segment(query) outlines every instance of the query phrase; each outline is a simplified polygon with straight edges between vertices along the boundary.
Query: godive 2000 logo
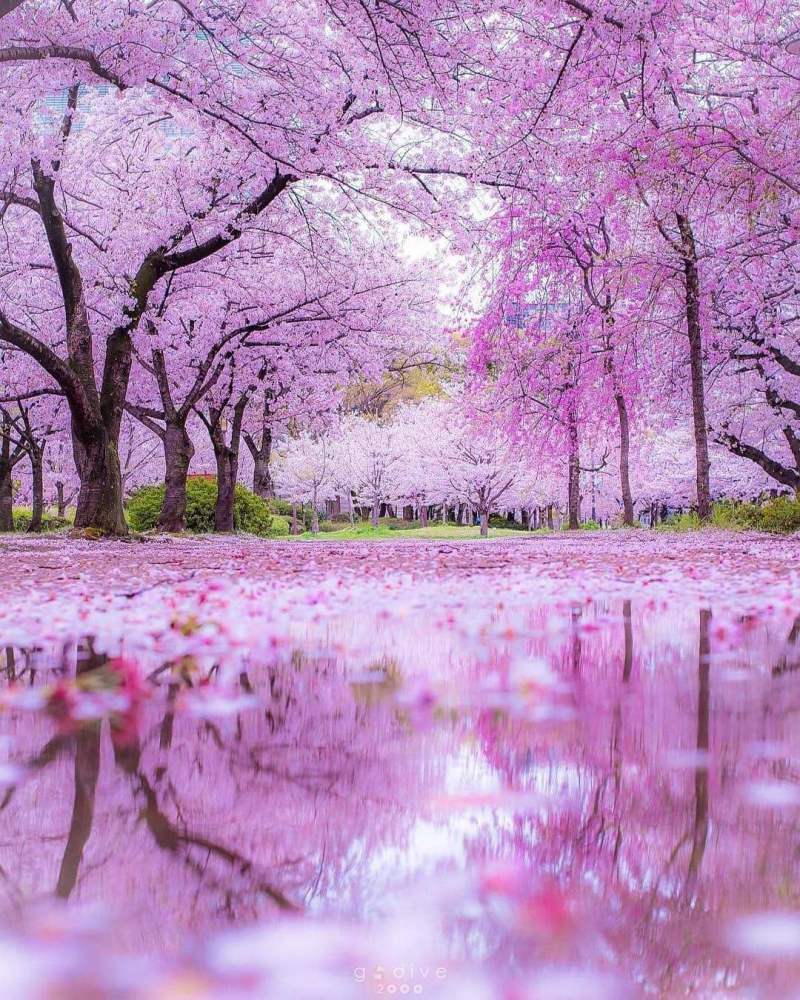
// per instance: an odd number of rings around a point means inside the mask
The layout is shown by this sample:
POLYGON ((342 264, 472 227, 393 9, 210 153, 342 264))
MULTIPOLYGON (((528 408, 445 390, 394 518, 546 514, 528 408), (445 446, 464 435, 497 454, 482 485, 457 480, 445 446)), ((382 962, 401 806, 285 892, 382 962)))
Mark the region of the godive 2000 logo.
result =
POLYGON ((354 968, 354 977, 357 982, 365 983, 370 982, 376 995, 399 996, 418 996, 424 994, 426 985, 435 981, 441 982, 447 978, 447 970, 443 967, 409 966, 402 965, 393 967, 376 966, 372 969, 361 967, 354 968))

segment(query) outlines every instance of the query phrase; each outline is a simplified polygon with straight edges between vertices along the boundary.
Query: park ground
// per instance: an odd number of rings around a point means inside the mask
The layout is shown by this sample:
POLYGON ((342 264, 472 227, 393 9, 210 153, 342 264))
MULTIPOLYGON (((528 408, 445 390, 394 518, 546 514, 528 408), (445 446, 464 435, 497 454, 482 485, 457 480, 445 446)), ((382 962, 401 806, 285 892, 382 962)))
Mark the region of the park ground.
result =
POLYGON ((800 580, 800 535, 778 536, 749 531, 734 532, 712 529, 681 533, 639 529, 545 533, 505 532, 476 545, 478 529, 444 526, 406 531, 365 528, 317 535, 310 545, 287 539, 267 540, 245 535, 149 536, 140 539, 87 541, 58 533, 35 536, 14 533, 0 536, 0 570, 6 599, 19 590, 41 600, 53 590, 62 598, 83 594, 126 591, 155 584, 166 589, 187 579, 272 580, 290 579, 299 586, 334 577, 346 583, 352 577, 391 583, 394 578, 443 580, 458 574, 460 586, 468 579, 491 588, 494 578, 517 572, 545 587, 562 582, 572 588, 594 589, 621 584, 642 592, 667 585, 677 589, 690 584, 717 598, 749 588, 762 595, 766 587, 783 587, 800 580))

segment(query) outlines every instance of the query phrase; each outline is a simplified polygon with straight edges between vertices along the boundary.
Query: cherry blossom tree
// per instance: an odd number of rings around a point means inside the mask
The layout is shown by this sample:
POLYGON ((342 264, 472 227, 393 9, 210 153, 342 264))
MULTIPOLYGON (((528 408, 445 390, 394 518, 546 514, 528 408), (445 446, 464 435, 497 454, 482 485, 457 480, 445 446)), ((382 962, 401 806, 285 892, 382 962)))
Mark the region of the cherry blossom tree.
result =
POLYGON ((489 514, 505 499, 510 499, 513 487, 523 491, 523 481, 532 475, 527 455, 521 453, 500 429, 490 430, 466 419, 460 426, 450 428, 437 443, 438 457, 451 490, 451 495, 465 500, 479 515, 481 537, 488 537, 489 514))
MULTIPOLYGON (((541 4, 551 15, 552 52, 558 67, 544 102, 536 88, 518 87, 509 117, 497 128, 517 141, 505 144, 506 167, 517 166, 519 181, 495 215, 500 224, 493 280, 497 300, 478 328, 476 367, 523 386, 513 402, 521 411, 526 377, 486 334, 502 327, 507 305, 542 287, 542 270, 557 264, 581 272, 587 317, 568 338, 582 356, 603 350, 606 378, 590 380, 593 409, 603 412, 603 394, 610 392, 629 409, 645 378, 647 394, 655 391, 660 367, 682 373, 674 380, 675 396, 693 423, 697 506, 702 519, 710 515, 709 428, 716 426, 717 438, 792 482, 791 444, 796 434, 793 381, 792 308, 782 307, 779 338, 762 367, 771 385, 767 390, 752 352, 742 345, 742 326, 752 334, 752 308, 761 315, 757 327, 771 329, 765 304, 791 292, 797 187, 788 165, 792 155, 784 118, 795 57, 779 40, 786 35, 785 5, 669 3, 642 14, 575 4, 541 4), (709 397, 709 381, 728 357, 738 365, 749 361, 761 381, 759 409, 773 411, 770 447, 748 441, 747 431, 724 416, 719 423, 717 401, 709 397), (770 273, 777 260, 777 281, 770 273)), ((630 489, 622 489, 626 520, 630 518, 630 489)), ((625 438, 626 417, 620 409, 620 435, 625 438)))
POLYGON ((31 518, 27 529, 34 534, 42 530, 45 496, 45 457, 49 444, 64 433, 66 408, 61 394, 43 385, 40 372, 33 366, 14 356, 13 352, 0 352, 0 362, 3 366, 4 374, 0 383, 0 421, 2 425, 2 445, 0 449, 0 523, 6 531, 13 530, 12 504, 13 496, 12 473, 16 470, 27 499, 31 505, 31 518), (21 474, 23 458, 27 461, 30 475, 21 474))
POLYGON ((319 510, 322 503, 336 496, 337 488, 331 443, 325 435, 316 436, 304 431, 296 437, 288 438, 281 450, 280 459, 275 471, 275 481, 278 494, 294 503, 308 503, 311 509, 313 534, 319 533, 319 510))
MULTIPOLYGON (((369 13, 359 3, 309 4, 302 32, 291 30, 297 15, 291 4, 247 3, 212 20, 199 0, 137 17, 137 11, 103 12, 68 5, 22 5, 2 19, 0 38, 6 94, 3 128, 20 132, 3 165, 2 193, 6 223, 19 239, 3 294, 0 337, 35 360, 64 393, 69 406, 81 485, 75 524, 124 534, 118 442, 136 343, 146 334, 166 288, 175 278, 236 257, 243 236, 284 201, 311 220, 322 190, 323 211, 330 212, 331 188, 345 204, 356 197, 401 210, 415 185, 405 165, 393 159, 407 139, 399 130, 395 146, 376 121, 396 122, 403 114, 420 127, 443 116, 429 110, 431 87, 452 88, 450 70, 466 55, 443 38, 435 7, 397 19, 389 12, 369 13), (16 280, 35 264, 45 264, 33 285, 16 280), (285 38, 282 46, 252 44, 252 39, 285 38), (385 194, 373 186, 382 175, 388 186, 385 194), (324 72, 318 72, 318 54, 324 53, 324 72), (293 80, 288 93, 278 80, 293 80)), ((457 18, 452 30, 467 30, 457 18)))
POLYGON ((334 446, 334 463, 339 484, 344 491, 353 493, 358 503, 370 506, 370 520, 373 527, 377 527, 382 505, 396 499, 402 493, 400 480, 403 455, 402 444, 396 427, 391 423, 379 423, 360 416, 352 416, 342 421, 334 446))
POLYGON ((447 499, 450 485, 438 455, 439 442, 450 419, 457 419, 449 400, 435 397, 404 405, 393 414, 393 421, 396 425, 402 459, 397 486, 400 497, 416 507, 421 527, 427 527, 429 507, 433 504, 443 504, 447 499))

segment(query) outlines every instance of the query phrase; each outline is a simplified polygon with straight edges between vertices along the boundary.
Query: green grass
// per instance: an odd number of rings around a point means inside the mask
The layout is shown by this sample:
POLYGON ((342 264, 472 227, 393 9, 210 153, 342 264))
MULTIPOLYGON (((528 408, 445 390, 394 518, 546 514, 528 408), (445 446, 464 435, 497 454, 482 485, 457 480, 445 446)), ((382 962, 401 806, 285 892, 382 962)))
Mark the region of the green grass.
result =
MULTIPOLYGON (((21 515, 30 517, 32 513, 32 508, 28 505, 20 505, 14 504, 13 509, 14 515, 21 515)), ((44 504, 44 517, 56 517, 57 513, 57 509, 55 505, 44 504)), ((67 519, 73 520, 77 509, 73 506, 69 506, 66 510, 67 519)))
MULTIPOLYGON (((42 529, 44 533, 59 530, 69 527, 74 519, 75 508, 67 508, 67 520, 59 520, 55 507, 45 506, 43 513, 42 529)), ((13 505, 13 515, 15 532, 20 533, 26 532, 32 516, 31 506, 13 505)))
MULTIPOLYGON (((395 540, 407 539, 416 540, 480 540, 480 530, 479 526, 463 526, 451 524, 429 523, 429 527, 404 529, 392 528, 382 524, 375 528, 366 522, 351 526, 347 525, 336 531, 326 531, 314 536, 311 532, 305 532, 290 539, 294 541, 322 540, 327 541, 376 540, 384 539, 395 540)), ((531 534, 540 534, 540 532, 527 532, 511 529, 489 527, 489 538, 506 537, 524 538, 531 534)))

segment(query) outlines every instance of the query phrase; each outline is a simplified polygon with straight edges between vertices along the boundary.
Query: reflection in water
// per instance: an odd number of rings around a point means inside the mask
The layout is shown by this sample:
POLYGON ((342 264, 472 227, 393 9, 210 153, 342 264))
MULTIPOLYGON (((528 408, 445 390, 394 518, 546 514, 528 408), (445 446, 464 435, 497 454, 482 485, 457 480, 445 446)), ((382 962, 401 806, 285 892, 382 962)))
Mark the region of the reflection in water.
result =
POLYGON ((85 847, 91 833, 94 815, 96 790, 100 763, 100 740, 101 728, 99 723, 93 722, 83 725, 74 740, 74 799, 69 831, 60 867, 55 895, 63 899, 68 899, 75 886, 85 847))
POLYGON ((169 954, 183 947, 188 937, 273 919, 284 913, 380 921, 413 900, 441 916, 436 960, 508 971, 565 967, 614 976, 613 996, 622 984, 667 995, 755 987, 777 996, 792 986, 795 965, 748 954, 725 929, 743 915, 798 909, 796 827, 800 805, 796 713, 800 708, 798 622, 719 621, 708 611, 626 601, 575 604, 545 608, 531 610, 524 630, 498 629, 492 644, 458 654, 424 633, 384 636, 394 652, 357 669, 337 654, 335 628, 329 636, 331 653, 249 665, 223 698, 190 662, 172 664, 139 688, 124 664, 96 653, 90 641, 47 661, 44 651, 5 649, 5 672, 16 694, 1 723, 10 748, 2 803, 2 903, 8 920, 47 896, 107 907, 113 947, 133 953, 169 954))
POLYGON ((686 886, 688 892, 693 892, 699 870, 707 844, 709 815, 709 795, 707 759, 709 746, 710 676, 710 641, 709 634, 711 611, 701 608, 698 657, 697 736, 696 744, 698 764, 695 770, 695 809, 691 856, 689 862, 686 886))

